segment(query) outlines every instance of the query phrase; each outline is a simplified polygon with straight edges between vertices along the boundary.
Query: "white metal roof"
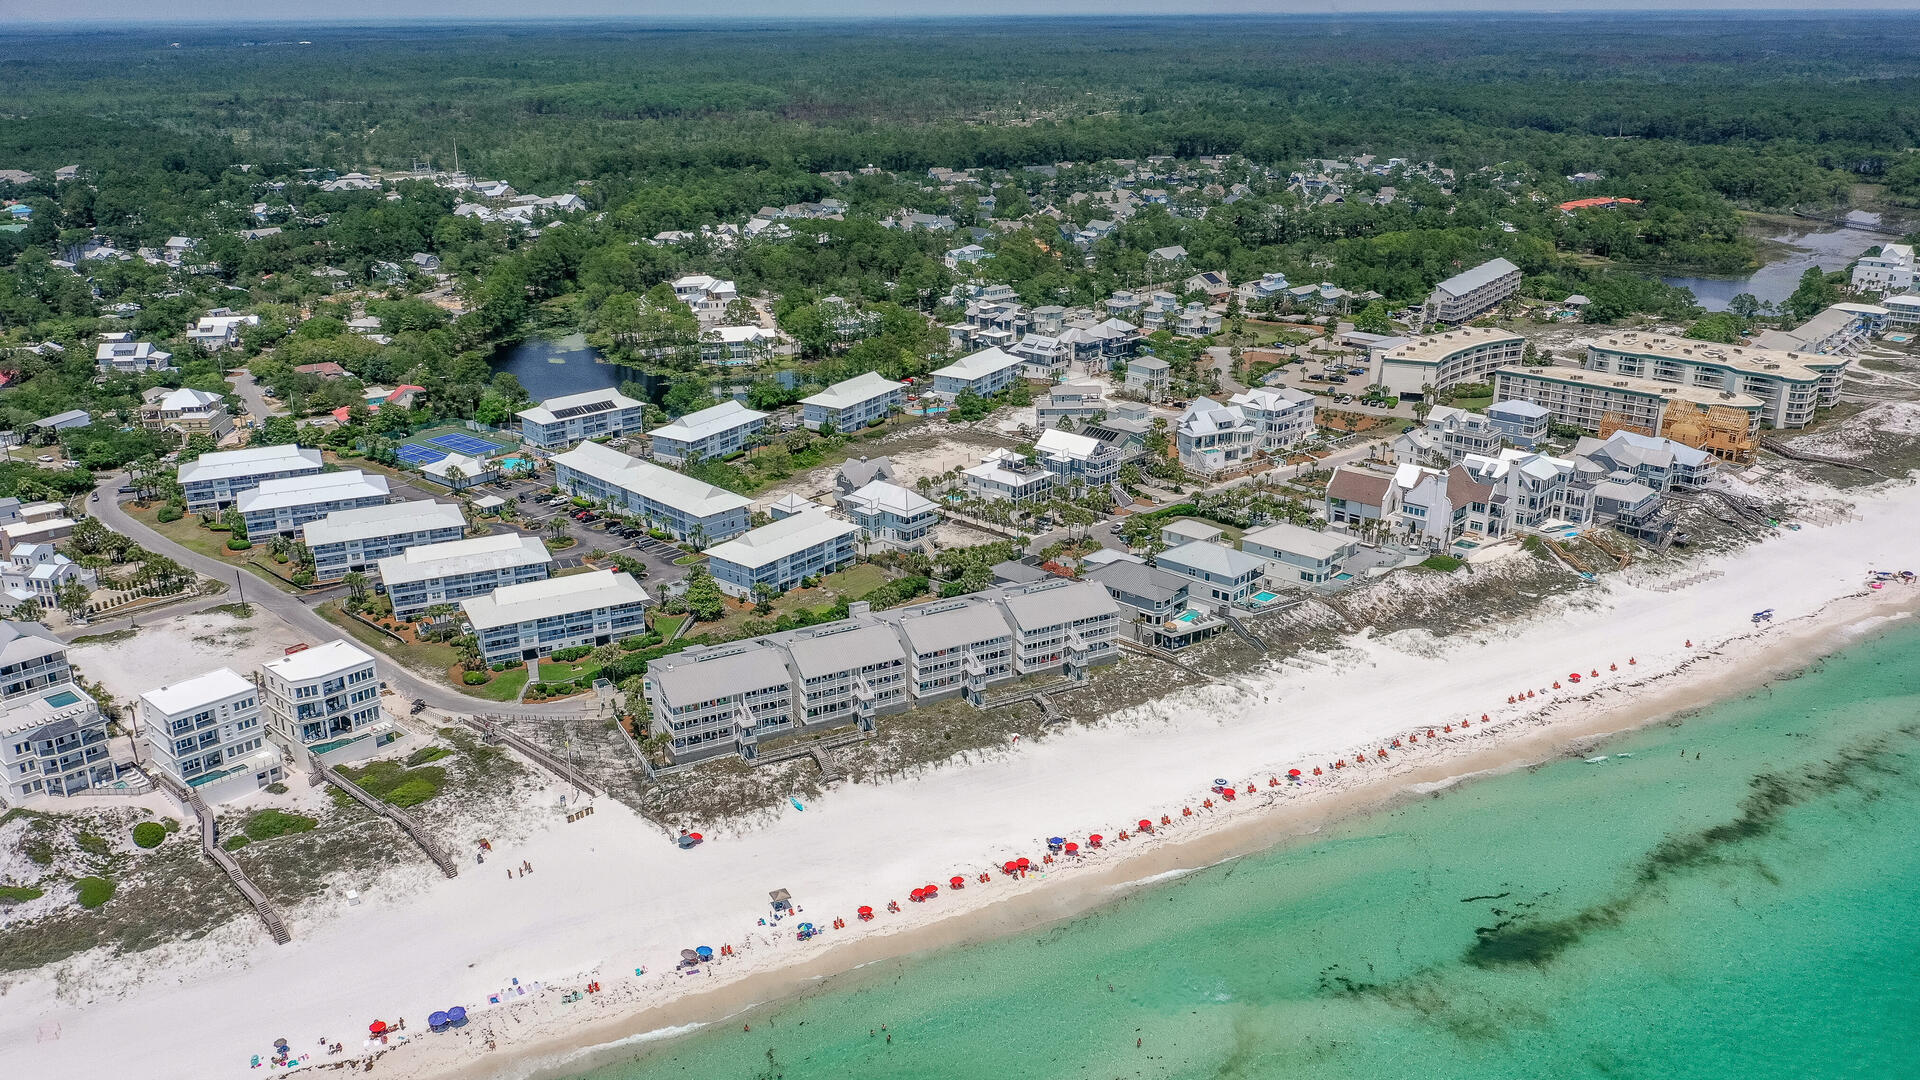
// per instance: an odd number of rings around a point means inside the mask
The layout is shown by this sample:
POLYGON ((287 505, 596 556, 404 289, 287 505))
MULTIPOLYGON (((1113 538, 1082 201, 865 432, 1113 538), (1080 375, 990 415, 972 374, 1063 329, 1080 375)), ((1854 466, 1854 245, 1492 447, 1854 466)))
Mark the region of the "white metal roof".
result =
POLYGON ((175 683, 151 690, 141 695, 141 700, 157 712, 169 716, 190 712, 228 700, 238 695, 255 693, 257 688, 251 680, 225 666, 175 683))
POLYGON ((858 527, 816 509, 777 520, 708 549, 709 561, 730 563, 750 568, 764 566, 813 547, 859 531, 858 527))
POLYGON ((669 703, 684 705, 721 699, 769 687, 790 685, 792 678, 781 650, 764 646, 755 641, 741 648, 713 654, 697 652, 675 654, 649 662, 647 676, 669 703))
POLYGON ((657 429, 652 434, 653 438, 685 443, 690 443, 764 419, 768 414, 747 408, 736 401, 729 400, 706 409, 687 414, 670 424, 657 429))
POLYGON ((508 533, 413 546, 401 554, 383 558, 378 563, 381 580, 389 586, 463 574, 510 568, 552 562, 552 557, 539 537, 508 533))
POLYGON ((1496 258, 1442 281, 1435 288, 1455 296, 1464 295, 1510 273, 1518 271, 1518 266, 1503 258, 1496 258))
POLYGON ((383 497, 390 493, 387 477, 377 474, 366 474, 357 469, 337 472, 267 479, 252 490, 242 493, 237 500, 240 511, 246 513, 354 498, 383 497))
POLYGON ((976 380, 1011 367, 1020 366, 1026 362, 1023 358, 1010 354, 996 346, 985 349, 961 358, 955 362, 933 372, 934 376, 966 381, 976 380))
POLYGON ((1250 573, 1257 573, 1265 568, 1265 561, 1255 556, 1220 544, 1208 542, 1191 542, 1168 550, 1155 557, 1158 565, 1177 570, 1184 568, 1207 572, 1233 581, 1250 573))
POLYGON ((1323 559, 1331 558, 1354 543, 1351 539, 1319 532, 1286 522, 1279 522, 1245 534, 1242 538, 1242 546, 1255 545, 1277 551, 1323 559))
POLYGON ((831 385, 819 393, 801 399, 801 405, 811 405, 837 410, 854 406, 901 390, 904 384, 895 382, 870 371, 831 385))
POLYGON ((567 395, 546 399, 539 404, 520 411, 515 415, 540 424, 550 424, 558 421, 557 413, 563 409, 609 401, 612 408, 604 411, 624 410, 639 407, 642 403, 612 389, 602 389, 577 394, 567 395))
POLYGON ((937 509, 935 504, 911 490, 884 480, 874 480, 842 498, 842 505, 856 504, 864 508, 887 511, 903 517, 912 517, 937 509))
POLYGON ((318 473, 323 466, 321 450, 303 448, 294 443, 203 454, 195 460, 179 467, 178 478, 181 483, 227 479, 295 469, 318 473))
POLYGON ((309 547, 446 528, 465 528, 465 518, 460 508, 454 504, 423 501, 409 501, 333 511, 322 518, 302 525, 303 540, 309 547))
POLYGON ((471 597, 461 603, 475 629, 486 629, 596 609, 649 601, 649 594, 631 577, 614 569, 503 586, 486 595, 471 597))
POLYGON ((596 443, 587 442, 554 457, 553 461, 623 490, 641 495, 696 518, 704 518, 749 506, 751 502, 748 498, 663 467, 639 460, 596 443))
POLYGON ((343 639, 337 639, 261 664, 262 670, 269 672, 288 682, 299 682, 334 674, 373 662, 374 657, 343 639))

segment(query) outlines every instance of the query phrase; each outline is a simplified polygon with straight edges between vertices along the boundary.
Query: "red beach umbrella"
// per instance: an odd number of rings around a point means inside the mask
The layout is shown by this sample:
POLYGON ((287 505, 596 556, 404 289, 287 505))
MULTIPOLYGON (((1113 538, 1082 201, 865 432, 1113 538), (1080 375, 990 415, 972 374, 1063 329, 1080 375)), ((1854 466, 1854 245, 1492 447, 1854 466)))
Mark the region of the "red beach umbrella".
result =
POLYGON ((1072 854, 1077 852, 1079 845, 1074 842, 1068 842, 1064 847, 1064 849, 1067 853, 1072 854))
POLYGON ((958 875, 950 877, 950 886, 954 889, 960 889, 964 887, 965 882, 965 878, 958 875))
POLYGON ((1289 777, 1296 778, 1302 776, 1302 771, 1297 768, 1293 769, 1290 769, 1288 773, 1289 777))
POLYGON ((369 1032, 375 1036, 385 1034, 388 1030, 388 1026, 385 1021, 380 1020, 376 1020, 369 1025, 369 1032))
POLYGON ((873 912, 873 907, 866 905, 862 905, 857 909, 857 913, 861 915, 871 915, 873 912))
POLYGON ((1103 834, 1091 834, 1089 838, 1089 845, 1096 847, 1101 845, 1104 839, 1103 834))
POLYGON ((702 834, 698 832, 693 832, 689 834, 693 840, 697 842, 705 840, 702 834))
POLYGON ((1138 831, 1150 832, 1152 828, 1152 823, 1150 819, 1140 819, 1137 826, 1138 831))
POLYGON ((924 896, 930 898, 938 894, 939 890, 936 885, 929 884, 920 890, 924 896))
POLYGON ((1031 865, 1030 859, 1026 857, 1021 857, 1016 860, 1016 862, 1019 868, 1023 870, 1028 869, 1031 865))
POLYGON ((1011 875, 1017 872, 1019 865, 1013 861, 1008 861, 1003 865, 1003 870, 1006 874, 1011 875))

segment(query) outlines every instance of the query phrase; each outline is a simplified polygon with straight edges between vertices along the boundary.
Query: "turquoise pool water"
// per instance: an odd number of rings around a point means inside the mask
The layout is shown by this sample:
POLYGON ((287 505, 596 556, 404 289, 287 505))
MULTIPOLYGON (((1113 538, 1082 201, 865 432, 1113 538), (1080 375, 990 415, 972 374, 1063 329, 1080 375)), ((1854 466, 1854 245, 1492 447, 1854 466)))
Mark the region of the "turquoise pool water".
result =
POLYGON ((499 464, 502 469, 510 471, 515 471, 527 468, 531 465, 527 460, 519 457, 508 457, 500 460, 499 464))
POLYGON ((994 942, 872 965, 798 998, 699 1033, 589 1074, 595 1080, 674 1078, 1283 1078, 1287 1080, 1603 1080, 1751 1080, 1762 1077, 1914 1077, 1913 1033, 1920 1028, 1920 845, 1920 631, 1902 629, 1739 701, 1608 744, 1605 764, 1570 759, 1449 790, 1276 850, 1132 892, 1098 912, 994 942), (868 1033, 885 1023, 892 1044, 868 1033))
POLYGON ((1254 594, 1252 598, 1256 603, 1263 604, 1267 604, 1278 598, 1278 594, 1268 591, 1262 591, 1254 594))
POLYGON ((78 703, 81 699, 77 694, 71 691, 61 691, 45 699, 46 704, 55 708, 63 708, 78 703))
POLYGON ((1198 614, 1190 609, 1182 612, 1174 618, 1174 622, 1191 623, 1197 622, 1198 614))
POLYGON ((1333 581, 1348 581, 1353 580, 1354 574, 1343 572, 1335 575, 1334 574, 1333 581))

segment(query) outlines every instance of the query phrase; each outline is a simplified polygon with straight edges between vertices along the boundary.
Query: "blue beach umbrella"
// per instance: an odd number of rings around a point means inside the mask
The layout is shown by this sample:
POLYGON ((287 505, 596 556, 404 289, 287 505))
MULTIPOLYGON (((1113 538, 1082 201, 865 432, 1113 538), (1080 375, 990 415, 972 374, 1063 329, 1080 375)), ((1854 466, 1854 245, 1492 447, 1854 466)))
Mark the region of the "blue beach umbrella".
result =
POLYGON ((457 1027, 463 1025, 467 1019, 467 1012, 464 1007, 456 1006, 446 1011, 448 1020, 451 1025, 457 1027))
POLYGON ((711 947, 701 946, 696 948, 695 952, 702 960, 709 959, 712 957, 714 951, 711 947))
POLYGON ((450 1023, 450 1019, 448 1015, 445 1011, 439 1011, 431 1014, 429 1018, 429 1023, 430 1029, 437 1031, 445 1027, 450 1023))

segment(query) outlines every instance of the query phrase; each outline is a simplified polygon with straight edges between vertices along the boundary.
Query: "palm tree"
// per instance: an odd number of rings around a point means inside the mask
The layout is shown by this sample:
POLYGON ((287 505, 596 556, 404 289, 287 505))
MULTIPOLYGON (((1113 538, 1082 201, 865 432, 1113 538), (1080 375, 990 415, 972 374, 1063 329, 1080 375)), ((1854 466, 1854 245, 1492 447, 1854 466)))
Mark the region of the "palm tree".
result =
POLYGON ((367 576, 363 572, 357 571, 349 571, 343 577, 342 581, 353 598, 358 599, 362 597, 366 591, 368 582, 367 576))
POLYGON ((566 518, 557 515, 547 520, 543 527, 549 532, 558 535, 564 532, 566 527, 566 518))

